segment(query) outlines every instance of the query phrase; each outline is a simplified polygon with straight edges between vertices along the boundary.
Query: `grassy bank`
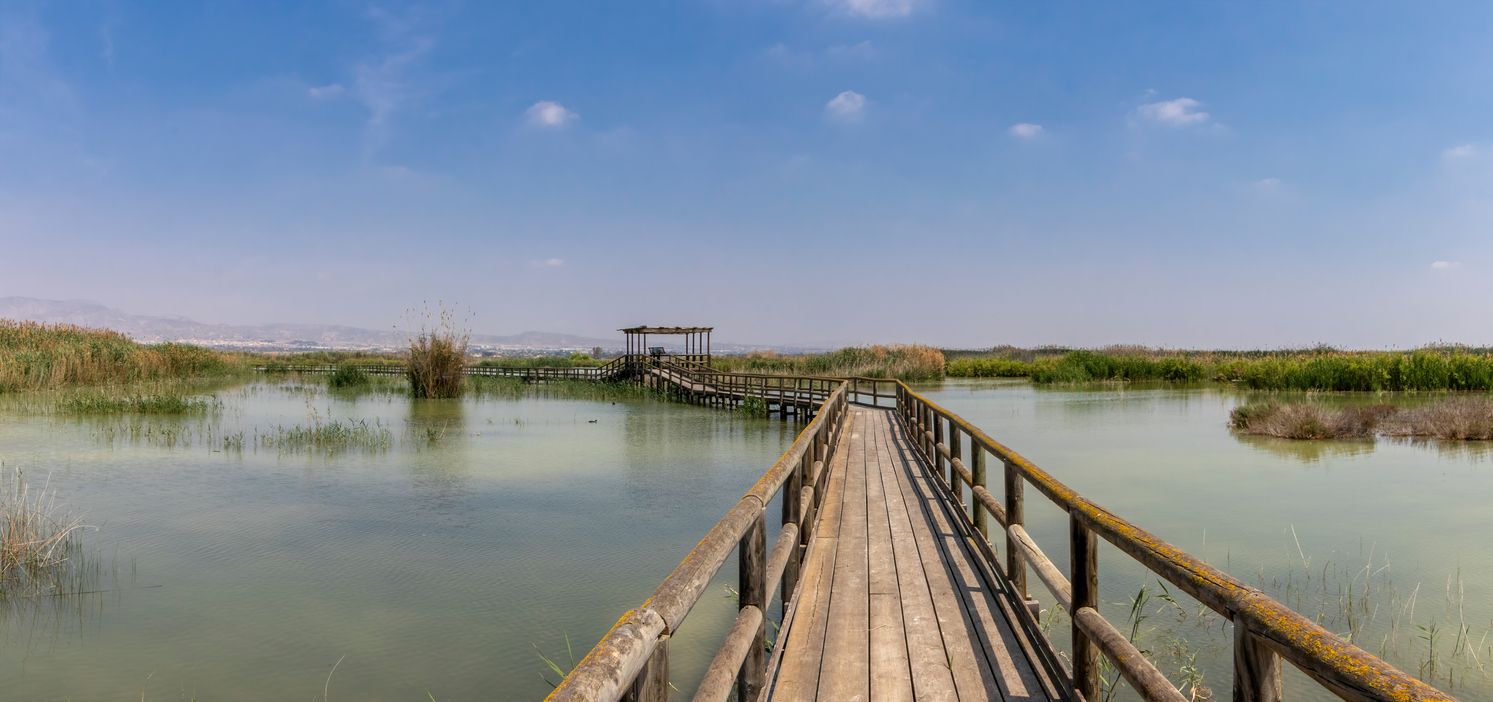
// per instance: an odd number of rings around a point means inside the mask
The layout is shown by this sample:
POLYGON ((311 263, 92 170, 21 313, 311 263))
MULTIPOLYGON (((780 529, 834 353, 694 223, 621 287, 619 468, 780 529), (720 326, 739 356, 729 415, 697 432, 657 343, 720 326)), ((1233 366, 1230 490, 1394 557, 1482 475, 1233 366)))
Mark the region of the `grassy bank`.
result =
POLYGON ((1364 438, 1379 436, 1452 440, 1493 440, 1493 397, 1445 397, 1421 406, 1402 408, 1384 404, 1335 407, 1312 403, 1269 403, 1240 406, 1231 411, 1230 426, 1239 433, 1305 440, 1364 438))
POLYGON ((147 345, 137 343, 120 333, 65 325, 51 325, 0 320, 0 392, 56 389, 79 386, 137 382, 147 380, 221 375, 245 369, 248 365, 242 357, 184 344, 170 343, 147 345))
POLYGON ((715 356, 712 364, 719 370, 734 372, 846 377, 851 376, 927 380, 943 378, 945 370, 945 359, 942 352, 932 347, 916 345, 849 347, 822 354, 784 355, 771 352, 756 352, 741 356, 715 356))
POLYGON ((1073 383, 1111 381, 1150 381, 1179 383, 1218 382, 1252 389, 1273 390, 1371 391, 1493 391, 1493 353, 1486 349, 1456 348, 1429 348, 1407 352, 1357 352, 1328 349, 1270 352, 1116 350, 1112 351, 1063 350, 1055 353, 1006 351, 983 356, 967 354, 953 357, 947 364, 947 375, 954 377, 1027 377, 1038 383, 1073 383))

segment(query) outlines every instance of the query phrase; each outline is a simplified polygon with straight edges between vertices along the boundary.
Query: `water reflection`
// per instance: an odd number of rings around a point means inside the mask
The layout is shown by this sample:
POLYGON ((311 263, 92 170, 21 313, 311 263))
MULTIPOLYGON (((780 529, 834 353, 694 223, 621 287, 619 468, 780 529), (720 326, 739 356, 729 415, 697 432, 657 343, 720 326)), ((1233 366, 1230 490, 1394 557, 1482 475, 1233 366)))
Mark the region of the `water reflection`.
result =
POLYGON ((1344 458, 1367 455, 1376 451, 1376 442, 1372 439, 1346 440, 1298 440, 1231 432, 1240 443, 1252 449, 1307 464, 1316 464, 1328 459, 1344 458))

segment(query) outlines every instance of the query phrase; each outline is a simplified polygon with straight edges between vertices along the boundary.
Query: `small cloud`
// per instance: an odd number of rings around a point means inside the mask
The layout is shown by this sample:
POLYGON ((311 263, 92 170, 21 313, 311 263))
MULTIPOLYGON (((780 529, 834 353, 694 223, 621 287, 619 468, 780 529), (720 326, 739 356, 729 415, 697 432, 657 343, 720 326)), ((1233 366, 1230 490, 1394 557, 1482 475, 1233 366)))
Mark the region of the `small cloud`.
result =
POLYGON ((1199 110, 1201 103, 1193 98, 1182 97, 1177 99, 1148 103, 1140 106, 1136 112, 1144 119, 1169 126, 1192 126, 1206 124, 1211 118, 1209 113, 1199 110))
POLYGON ((847 45, 843 44, 826 47, 823 52, 826 58, 840 61, 863 60, 871 59, 875 53, 875 48, 870 40, 864 40, 855 44, 847 45))
POLYGON ((345 87, 337 82, 320 86, 312 86, 307 89, 307 94, 314 99, 329 99, 343 95, 346 91, 345 87))
POLYGON ((847 90, 840 93, 825 104, 825 111, 828 116, 842 120, 853 120, 859 117, 863 112, 867 102, 864 96, 854 91, 847 90))
POLYGON ((1024 140, 1032 140, 1040 136, 1045 132, 1044 128, 1040 125, 1032 123, 1018 123, 1008 128, 1008 133, 1014 137, 1024 140))
POLYGON ((1448 160, 1460 160, 1470 158, 1477 155, 1479 151, 1478 145, 1471 143, 1466 143, 1444 149, 1441 154, 1443 159, 1448 160))
POLYGON ((1445 271, 1457 269, 1461 267, 1462 263, 1458 261, 1437 260, 1430 263, 1430 269, 1438 271, 1445 271))
POLYGON ((874 58, 876 51, 873 44, 869 39, 853 44, 839 44, 827 46, 821 49, 794 49, 781 42, 772 45, 762 51, 762 55, 768 60, 787 67, 800 68, 810 68, 830 64, 848 64, 868 61, 874 58))
POLYGON ((559 128, 578 118, 577 114, 569 110, 559 103, 546 100, 537 102, 526 110, 525 114, 529 123, 536 126, 547 128, 559 128))
POLYGON ((1256 180, 1253 185, 1258 190, 1266 192, 1273 192, 1279 190, 1282 185, 1281 181, 1277 178, 1271 177, 1256 180))
POLYGON ((905 17, 910 15, 923 5, 927 4, 925 0, 823 0, 827 5, 842 13, 853 16, 874 19, 884 19, 905 17))
POLYGON ((543 259, 530 261, 530 266, 536 268, 557 268, 565 266, 565 261, 560 258, 547 258, 543 259))

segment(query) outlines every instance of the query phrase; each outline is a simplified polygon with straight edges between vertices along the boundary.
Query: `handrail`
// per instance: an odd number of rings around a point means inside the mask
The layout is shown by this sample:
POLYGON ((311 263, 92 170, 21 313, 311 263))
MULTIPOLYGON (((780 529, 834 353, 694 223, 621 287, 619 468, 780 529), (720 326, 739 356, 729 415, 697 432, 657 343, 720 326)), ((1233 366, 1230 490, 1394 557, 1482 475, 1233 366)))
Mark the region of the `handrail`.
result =
POLYGON ((968 524, 988 539, 988 516, 993 516, 1006 533, 1006 562, 1003 571, 1020 597, 1027 598, 1026 571, 1028 564, 1072 617, 1072 672, 1074 688, 1089 701, 1099 695, 1099 655, 1104 654, 1146 700, 1181 700, 1181 694, 1143 658, 1111 624, 1098 614, 1097 534, 1142 565, 1234 623, 1235 700, 1276 702, 1281 699, 1281 658, 1289 662, 1332 693, 1345 700, 1450 700, 1454 698, 1382 661, 1266 595, 1094 503, 958 415, 934 403, 899 381, 897 414, 946 491, 961 505, 963 486, 971 487, 970 513, 963 514, 968 524), (1065 578, 1024 530, 1023 488, 1027 482, 1070 515, 1071 578, 1065 578), (1001 462, 1004 472, 1004 504, 998 503, 986 487, 985 453, 1001 462), (965 465, 961 443, 969 441, 970 466, 965 465))
POLYGON ((804 552, 813 539, 815 521, 830 458, 843 433, 848 407, 849 383, 840 380, 819 405, 819 411, 782 455, 696 545, 639 608, 628 610, 546 698, 553 701, 613 702, 625 696, 646 702, 665 702, 668 698, 668 642, 734 550, 739 558, 738 616, 696 693, 699 699, 727 699, 733 687, 739 700, 754 700, 765 687, 769 678, 765 625, 775 589, 780 591, 783 613, 775 648, 785 645, 804 552), (781 490, 783 529, 769 554, 766 543, 766 507, 781 490))

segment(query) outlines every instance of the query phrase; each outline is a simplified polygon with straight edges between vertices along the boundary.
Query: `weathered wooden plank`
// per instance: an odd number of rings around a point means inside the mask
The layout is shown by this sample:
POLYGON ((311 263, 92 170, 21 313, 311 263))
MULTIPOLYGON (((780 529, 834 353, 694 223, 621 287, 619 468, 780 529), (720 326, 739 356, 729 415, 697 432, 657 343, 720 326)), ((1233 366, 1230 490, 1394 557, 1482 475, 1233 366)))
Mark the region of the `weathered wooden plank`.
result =
POLYGON ((912 520, 897 473, 897 466, 909 459, 912 448, 896 441, 892 435, 892 428, 888 426, 876 436, 885 460, 878 468, 882 478, 899 588, 911 679, 917 700, 957 700, 957 692, 924 568, 919 546, 913 530, 912 520))
POLYGON ((874 701, 914 700, 907 636, 904 623, 898 571, 894 550, 883 468, 892 461, 884 442, 889 423, 885 412, 873 412, 861 440, 865 444, 868 560, 870 572, 870 696, 874 701))
POLYGON ((894 470, 907 505, 914 535, 919 543, 919 551, 948 661, 960 699, 1000 699, 1000 691, 993 672, 983 653, 979 632, 966 611, 955 579, 938 541, 947 534, 936 533, 929 517, 929 499, 937 499, 916 461, 908 460, 899 463, 894 470))
MULTIPOLYGON (((825 488, 817 512, 813 541, 806 554, 805 565, 800 577, 800 591, 794 622, 786 645, 784 657, 773 692, 775 698, 790 700, 814 699, 817 690, 831 597, 831 585, 837 551, 847 452, 842 450, 822 469, 825 488)), ((858 418, 854 414, 846 418, 847 430, 853 433, 858 418)))
POLYGON ((869 699, 869 570, 867 544, 867 523, 865 434, 869 428, 868 411, 859 409, 851 413, 856 417, 859 433, 853 433, 846 451, 845 486, 827 629, 818 693, 821 698, 854 702, 869 699))
POLYGON ((947 502, 947 497, 938 493, 939 485, 922 466, 916 464, 907 466, 915 478, 914 485, 921 489, 925 509, 943 559, 953 580, 955 592, 966 612, 977 641, 976 653, 983 656, 1003 698, 1007 700, 1046 700, 1042 684, 1025 655, 1022 644, 996 600, 992 586, 976 562, 980 556, 974 552, 959 526, 953 520, 963 518, 962 510, 947 502))

